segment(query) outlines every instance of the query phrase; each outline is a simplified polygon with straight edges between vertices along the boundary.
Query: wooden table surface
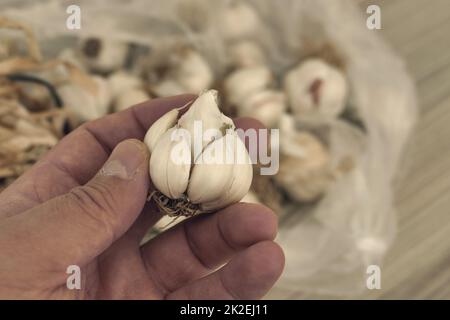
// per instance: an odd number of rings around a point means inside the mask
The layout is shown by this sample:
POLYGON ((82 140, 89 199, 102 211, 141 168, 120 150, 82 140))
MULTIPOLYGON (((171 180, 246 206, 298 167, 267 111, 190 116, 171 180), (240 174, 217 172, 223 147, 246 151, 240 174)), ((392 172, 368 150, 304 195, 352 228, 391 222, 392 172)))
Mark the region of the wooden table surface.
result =
MULTIPOLYGON (((450 0, 354 0, 364 13, 369 4, 377 4, 381 7, 382 29, 377 32, 403 57, 416 84, 420 111, 419 119, 410 144, 403 155, 412 163, 406 173, 396 183, 396 203, 398 223, 398 233, 395 243, 388 253, 382 268, 382 290, 368 290, 360 295, 349 298, 372 299, 450 299, 450 0)), ((276 287, 265 297, 271 299, 289 299, 332 298, 324 296, 312 296, 299 291, 287 290, 276 287)))

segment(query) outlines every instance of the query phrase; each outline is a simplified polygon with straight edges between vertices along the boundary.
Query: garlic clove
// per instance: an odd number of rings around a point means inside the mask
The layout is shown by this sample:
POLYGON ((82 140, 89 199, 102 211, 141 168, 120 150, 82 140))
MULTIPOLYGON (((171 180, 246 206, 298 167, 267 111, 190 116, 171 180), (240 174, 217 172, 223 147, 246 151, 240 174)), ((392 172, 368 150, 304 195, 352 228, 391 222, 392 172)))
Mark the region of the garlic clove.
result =
POLYGON ((151 154, 152 153, 156 145, 161 138, 163 134, 164 134, 171 128, 175 126, 179 113, 179 109, 172 109, 154 122, 147 132, 144 138, 144 142, 147 146, 151 154))
MULTIPOLYGON (((234 152, 236 152, 234 159, 233 169, 231 182, 229 187, 225 188, 223 192, 218 199, 211 201, 202 203, 201 207, 203 210, 208 211, 216 210, 238 202, 247 194, 250 188, 253 177, 253 170, 249 156, 245 145, 236 133, 234 132, 231 137, 234 145, 234 152), (239 158, 242 154, 243 158, 239 158)), ((230 134, 226 136, 230 139, 230 134)))
POLYGON ((150 99, 150 96, 143 89, 137 88, 132 88, 128 90, 124 92, 123 92, 117 96, 114 102, 113 108, 115 112, 119 112, 124 110, 127 109, 132 106, 146 101, 150 99))
POLYGON ((177 128, 171 128, 161 136, 153 150, 153 154, 158 156, 151 156, 149 168, 150 175, 153 185, 166 196, 172 199, 181 199, 188 186, 191 163, 190 147, 188 138, 177 128))
POLYGON ((263 90, 269 87, 273 79, 270 69, 264 66, 259 66, 257 67, 252 67, 239 69, 231 73, 225 80, 224 85, 227 96, 230 103, 236 105, 242 104, 245 99, 252 94, 263 90))
POLYGON ((286 111, 287 107, 283 92, 274 90, 265 90, 254 94, 253 94, 244 101, 242 107, 238 109, 238 116, 247 116, 252 117, 260 121, 268 128, 272 128, 277 126, 283 113, 286 111))
POLYGON ((197 125, 201 124, 201 133, 206 133, 206 131, 211 129, 216 130, 216 133, 208 137, 204 137, 200 146, 200 148, 196 148, 196 143, 199 141, 193 141, 191 145, 193 158, 196 158, 206 145, 210 143, 213 140, 223 136, 225 130, 229 128, 235 129, 233 121, 220 112, 217 100, 218 99, 216 90, 208 90, 208 91, 200 95, 193 103, 185 114, 178 121, 179 126, 189 131, 190 134, 193 139, 199 135, 195 130, 197 125))
POLYGON ((227 157, 234 156, 233 141, 229 139, 229 134, 228 134, 210 143, 204 150, 201 155, 201 160, 197 158, 193 168, 187 192, 189 200, 193 203, 198 204, 216 200, 220 198, 230 187, 233 180, 234 165, 232 157, 230 163, 227 157))
POLYGON ((336 117, 344 110, 348 93, 348 85, 343 73, 334 67, 319 59, 309 59, 287 73, 284 80, 284 86, 289 102, 291 108, 294 114, 302 116, 311 116, 320 115, 330 117, 336 117))

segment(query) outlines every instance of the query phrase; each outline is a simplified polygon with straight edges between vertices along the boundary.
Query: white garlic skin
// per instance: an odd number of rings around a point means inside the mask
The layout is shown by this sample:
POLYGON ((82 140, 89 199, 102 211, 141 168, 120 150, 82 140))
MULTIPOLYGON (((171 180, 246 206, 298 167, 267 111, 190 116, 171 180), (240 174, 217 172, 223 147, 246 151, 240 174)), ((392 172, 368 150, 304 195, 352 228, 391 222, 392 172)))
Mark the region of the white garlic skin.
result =
POLYGON ((319 59, 314 58, 307 60, 287 73, 284 80, 284 86, 290 106, 294 114, 301 116, 313 116, 318 115, 330 117, 337 117, 344 109, 346 104, 348 93, 348 85, 345 77, 341 71, 334 67, 319 59), (312 88, 316 85, 316 89, 312 88))
POLYGON ((252 94, 263 90, 267 88, 271 85, 273 78, 270 69, 264 66, 252 67, 239 69, 231 73, 225 80, 224 85, 227 96, 230 103, 239 106, 252 94))
POLYGON ((174 79, 184 88, 185 92, 197 94, 209 88, 213 81, 213 73, 208 63, 203 56, 194 50, 190 49, 182 50, 182 51, 174 57, 175 62, 174 79))
POLYGON ((104 38, 88 38, 82 40, 80 44, 80 56, 83 63, 87 68, 93 71, 105 73, 111 72, 120 69, 124 64, 129 48, 127 43, 120 41, 104 38))
POLYGON ((228 48, 229 58, 229 63, 232 67, 241 68, 252 67, 256 66, 265 65, 267 61, 265 54, 260 46, 256 42, 249 40, 243 40, 233 43, 231 43, 228 48))
POLYGON ((189 141, 185 139, 183 135, 178 135, 178 139, 174 139, 178 129, 174 127, 170 129, 162 135, 156 144, 150 157, 149 172, 154 186, 160 191, 168 197, 172 199, 178 199, 182 197, 188 186, 191 166, 191 158, 189 141), (178 162, 174 161, 174 146, 182 147, 183 154, 177 154, 181 157, 177 157, 178 162))
POLYGON ((231 1, 220 13, 219 20, 220 30, 225 40, 235 40, 251 36, 255 34, 260 26, 260 20, 258 15, 254 8, 243 1, 238 0, 236 1, 231 1))
POLYGON ((264 90, 259 92, 258 92, 251 95, 245 100, 240 108, 238 108, 238 115, 240 116, 251 117, 260 121, 268 128, 273 128, 277 126, 282 115, 286 110, 287 108, 285 96, 283 92, 276 90, 264 90))

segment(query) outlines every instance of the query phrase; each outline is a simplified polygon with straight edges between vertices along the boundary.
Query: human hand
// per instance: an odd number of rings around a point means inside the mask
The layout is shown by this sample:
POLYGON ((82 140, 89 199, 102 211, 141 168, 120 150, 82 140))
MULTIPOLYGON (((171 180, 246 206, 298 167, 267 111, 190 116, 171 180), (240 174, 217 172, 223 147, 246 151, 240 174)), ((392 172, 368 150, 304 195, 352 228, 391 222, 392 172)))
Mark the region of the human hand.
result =
MULTIPOLYGON (((0 194, 0 298, 52 299, 254 299, 262 297, 272 286, 281 274, 284 263, 283 251, 273 241, 276 234, 277 220, 273 212, 262 206, 242 203, 233 205, 213 214, 206 214, 191 218, 171 228, 140 247, 140 242, 149 227, 156 223, 160 217, 153 204, 146 201, 149 184, 148 163, 149 155, 146 147, 141 141, 148 127, 159 117, 173 107, 181 107, 194 97, 185 95, 164 99, 156 99, 81 126, 66 137, 38 163, 0 194), (66 285, 67 269, 71 264, 81 267, 81 290, 69 290, 66 285)), ((244 128, 256 125, 252 120, 236 120, 238 126, 244 128)))

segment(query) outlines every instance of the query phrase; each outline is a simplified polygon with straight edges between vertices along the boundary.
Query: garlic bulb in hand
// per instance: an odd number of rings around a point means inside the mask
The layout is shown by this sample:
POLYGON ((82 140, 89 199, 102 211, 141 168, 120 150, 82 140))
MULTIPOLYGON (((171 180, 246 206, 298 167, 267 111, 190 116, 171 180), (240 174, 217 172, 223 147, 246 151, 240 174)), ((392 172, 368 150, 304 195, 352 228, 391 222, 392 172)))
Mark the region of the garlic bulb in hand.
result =
POLYGON ((348 93, 348 85, 343 73, 334 67, 319 59, 309 59, 287 73, 284 80, 284 86, 290 106, 294 114, 301 116, 318 116, 336 117, 344 110, 348 93))
POLYGON ((145 136, 144 141, 151 153, 150 162, 150 175, 152 182, 156 189, 150 196, 158 205, 163 212, 171 216, 190 216, 200 213, 213 211, 240 201, 249 190, 253 174, 250 158, 244 144, 237 134, 232 120, 223 115, 220 111, 217 104, 217 92, 209 90, 198 97, 185 114, 178 119, 179 111, 175 109, 165 114, 152 125, 145 136), (197 127, 200 123, 203 128, 199 132, 197 127))

